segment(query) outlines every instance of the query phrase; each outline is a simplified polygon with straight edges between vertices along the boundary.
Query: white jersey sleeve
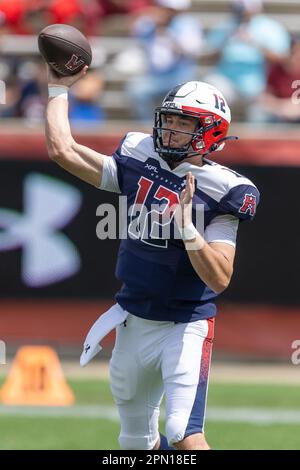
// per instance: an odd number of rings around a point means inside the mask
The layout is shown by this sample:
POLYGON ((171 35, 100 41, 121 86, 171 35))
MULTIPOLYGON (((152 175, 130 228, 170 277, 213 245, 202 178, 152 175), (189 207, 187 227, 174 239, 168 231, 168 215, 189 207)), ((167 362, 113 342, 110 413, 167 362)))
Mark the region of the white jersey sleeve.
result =
POLYGON ((112 157, 107 156, 103 156, 103 167, 101 185, 100 183, 99 189, 100 189, 112 192, 121 193, 121 192, 118 181, 118 175, 117 164, 114 158, 112 157))
POLYGON ((226 243, 234 247, 236 246, 237 230, 238 230, 239 220, 238 218, 232 215, 227 214, 225 215, 216 216, 205 229, 204 238, 208 243, 219 242, 226 243))

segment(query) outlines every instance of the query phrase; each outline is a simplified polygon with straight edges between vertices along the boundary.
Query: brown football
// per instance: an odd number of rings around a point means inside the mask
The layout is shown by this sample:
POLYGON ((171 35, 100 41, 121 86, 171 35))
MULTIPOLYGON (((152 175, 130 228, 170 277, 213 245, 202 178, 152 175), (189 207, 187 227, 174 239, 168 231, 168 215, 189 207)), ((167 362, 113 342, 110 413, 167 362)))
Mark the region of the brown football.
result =
POLYGON ((38 39, 38 44, 39 50, 44 59, 54 71, 60 75, 67 76, 78 73, 85 65, 90 65, 92 58, 92 53, 90 45, 86 37, 77 29, 69 25, 63 24, 54 24, 44 28, 39 34, 38 39))

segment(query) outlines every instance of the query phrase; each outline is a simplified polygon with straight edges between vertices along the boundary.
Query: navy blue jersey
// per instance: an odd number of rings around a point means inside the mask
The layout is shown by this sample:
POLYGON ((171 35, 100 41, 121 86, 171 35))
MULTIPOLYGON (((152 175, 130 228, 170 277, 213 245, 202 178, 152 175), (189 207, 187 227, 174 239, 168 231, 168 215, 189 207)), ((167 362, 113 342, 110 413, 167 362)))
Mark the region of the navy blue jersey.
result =
POLYGON ((129 211, 127 228, 129 236, 121 241, 116 268, 116 277, 123 282, 122 288, 116 295, 116 300, 124 309, 137 316, 152 320, 187 322, 210 318, 216 315, 215 299, 217 295, 200 279, 193 268, 183 243, 176 235, 174 227, 174 214, 172 209, 179 201, 179 195, 185 185, 187 171, 191 171, 195 178, 196 184, 193 200, 193 221, 200 233, 198 218, 203 224, 203 233, 212 220, 223 214, 230 214, 240 220, 253 219, 259 199, 259 192, 250 180, 227 168, 205 159, 202 168, 183 161, 172 171, 167 164, 154 150, 152 136, 140 133, 128 133, 113 156, 116 161, 118 186, 121 194, 127 197, 129 211), (164 229, 169 225, 169 237, 165 236, 164 229))

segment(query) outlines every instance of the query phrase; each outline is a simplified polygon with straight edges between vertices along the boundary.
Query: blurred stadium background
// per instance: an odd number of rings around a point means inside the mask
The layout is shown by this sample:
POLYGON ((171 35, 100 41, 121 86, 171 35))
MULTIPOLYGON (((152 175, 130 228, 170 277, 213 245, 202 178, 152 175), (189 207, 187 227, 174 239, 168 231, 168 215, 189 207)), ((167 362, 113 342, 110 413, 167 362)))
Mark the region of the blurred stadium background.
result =
POLYGON ((300 35, 300 0, 264 0, 264 17, 273 21, 272 31, 278 30, 278 49, 271 50, 277 39, 258 45, 242 22, 243 30, 234 28, 218 48, 211 38, 223 24, 228 26, 233 17, 232 0, 170 0, 174 9, 165 8, 168 1, 68 0, 0 0, 0 76, 2 87, 0 114, 0 337, 6 347, 6 364, 0 365, 0 385, 5 382, 18 348, 25 345, 49 345, 57 351, 69 384, 75 395, 75 404, 68 407, 19 406, 0 404, 0 449, 118 449, 118 420, 109 390, 107 364, 114 341, 113 333, 103 341, 104 352, 84 369, 80 369, 79 358, 83 341, 90 326, 114 301, 113 297, 119 285, 113 274, 119 241, 96 239, 96 226, 100 219, 96 214, 97 206, 105 201, 118 206, 117 195, 97 191, 72 177, 48 160, 43 129, 43 118, 46 99, 45 68, 38 54, 36 35, 46 24, 64 22, 78 27, 90 38, 94 56, 92 67, 85 80, 75 88, 70 99, 70 114, 74 136, 80 142, 106 154, 113 152, 122 136, 129 130, 151 131, 152 124, 147 115, 149 104, 158 102, 175 78, 204 80, 208 77, 224 80, 232 92, 233 121, 230 134, 241 137, 237 143, 227 145, 223 152, 212 157, 251 178, 261 191, 261 203, 254 223, 240 226, 234 277, 230 287, 222 296, 219 303, 207 412, 207 437, 214 449, 300 449, 300 362, 296 347, 300 346, 300 322, 298 188, 300 177, 300 102, 296 92, 300 85, 299 39, 300 35), (186 42, 198 47, 185 47, 179 39, 174 49, 175 36, 169 21, 177 21, 181 14, 193 19, 186 42), (237 91, 227 66, 250 85, 237 91), (236 47, 246 47, 244 57, 227 48, 231 37, 240 42, 236 47), (144 16, 161 31, 156 43, 147 29, 144 16), (285 46, 286 38, 293 39, 292 51, 285 46), (149 54, 154 52, 156 63, 150 63, 149 54), (142 117, 137 102, 145 108, 142 117))

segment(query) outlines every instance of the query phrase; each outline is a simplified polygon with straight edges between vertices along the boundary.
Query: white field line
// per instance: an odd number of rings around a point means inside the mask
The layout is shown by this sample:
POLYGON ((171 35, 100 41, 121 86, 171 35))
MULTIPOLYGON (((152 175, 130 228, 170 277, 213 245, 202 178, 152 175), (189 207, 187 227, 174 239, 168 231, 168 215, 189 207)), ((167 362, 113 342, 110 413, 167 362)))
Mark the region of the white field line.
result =
POLYGON ((118 421, 118 415, 117 408, 112 406, 98 405, 84 405, 62 406, 24 406, 4 405, 0 405, 0 416, 31 417, 35 418, 39 417, 56 418, 71 418, 106 419, 112 421, 118 421))
MULTIPOLYGON (((35 418, 66 418, 89 419, 105 419, 110 421, 119 422, 117 408, 113 406, 97 405, 76 405, 68 407, 54 407, 24 406, 0 405, 0 416, 7 416, 35 418)), ((276 423, 281 424, 300 424, 300 410, 266 409, 268 408, 233 408, 211 407, 207 410, 206 417, 207 421, 222 422, 239 422, 257 424, 263 425, 276 423)), ((161 418, 165 417, 165 412, 163 409, 161 413, 161 418)))

